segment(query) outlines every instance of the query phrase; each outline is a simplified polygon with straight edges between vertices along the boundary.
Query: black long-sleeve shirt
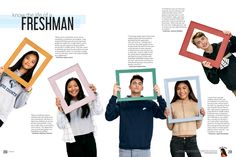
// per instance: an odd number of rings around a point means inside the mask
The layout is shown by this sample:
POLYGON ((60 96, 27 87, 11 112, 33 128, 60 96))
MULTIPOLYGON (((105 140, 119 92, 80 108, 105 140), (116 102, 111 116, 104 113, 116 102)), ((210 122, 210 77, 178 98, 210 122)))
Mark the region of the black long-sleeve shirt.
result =
MULTIPOLYGON (((220 80, 220 78, 229 90, 236 90, 236 57, 233 55, 232 55, 228 58, 229 60, 229 65, 226 67, 222 69, 218 68, 218 69, 214 67, 211 69, 204 67, 203 66, 206 75, 209 81, 214 84, 218 84, 220 80)), ((211 53, 204 52, 203 56, 214 60, 216 59, 221 43, 214 43, 212 44, 213 48, 213 52, 211 53)), ((236 37, 234 36, 232 36, 227 46, 224 56, 228 54, 228 53, 232 53, 236 52, 236 37)))

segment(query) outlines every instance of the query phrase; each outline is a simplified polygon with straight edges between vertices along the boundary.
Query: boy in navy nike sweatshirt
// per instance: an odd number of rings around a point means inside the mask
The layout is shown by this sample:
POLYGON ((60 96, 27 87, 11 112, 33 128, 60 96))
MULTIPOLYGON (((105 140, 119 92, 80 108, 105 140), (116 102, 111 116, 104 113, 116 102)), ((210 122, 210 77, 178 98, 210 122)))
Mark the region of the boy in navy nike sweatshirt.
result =
MULTIPOLYGON (((115 119, 120 115, 120 130, 119 134, 120 144, 119 143, 120 152, 119 153, 120 157, 128 156, 131 157, 139 156, 146 157, 150 157, 150 145, 152 137, 153 129, 153 117, 162 119, 166 119, 164 112, 166 107, 166 103, 160 94, 160 89, 156 84, 154 87, 154 91, 158 94, 157 99, 159 106, 155 102, 151 100, 147 100, 127 101, 117 102, 117 92, 120 91, 120 87, 115 83, 113 91, 113 94, 107 106, 105 116, 106 120, 111 121, 115 119)), ((131 97, 140 97, 143 89, 143 77, 139 75, 134 75, 130 82, 131 97)))

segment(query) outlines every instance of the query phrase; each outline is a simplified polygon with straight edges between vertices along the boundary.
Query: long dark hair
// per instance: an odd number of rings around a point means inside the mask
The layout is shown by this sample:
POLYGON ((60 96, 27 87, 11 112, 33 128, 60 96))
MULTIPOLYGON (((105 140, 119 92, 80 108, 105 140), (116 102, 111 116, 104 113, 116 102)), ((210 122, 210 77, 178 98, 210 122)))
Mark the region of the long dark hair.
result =
POLYGON ((29 51, 22 56, 12 67, 9 67, 10 70, 14 72, 15 70, 19 70, 22 66, 22 63, 24 59, 26 56, 31 54, 35 55, 37 59, 35 64, 31 69, 27 70, 27 72, 22 75, 21 78, 27 82, 29 82, 32 77, 33 73, 34 70, 37 65, 39 58, 39 54, 35 51, 31 50, 33 51, 29 51))
POLYGON ((227 154, 224 148, 221 148, 221 156, 223 153, 226 157, 227 155, 227 154))
POLYGON ((198 101, 193 92, 190 82, 187 80, 180 80, 182 81, 177 81, 174 88, 175 92, 174 90, 174 96, 171 102, 172 103, 181 98, 177 95, 177 89, 179 84, 182 83, 186 84, 187 85, 189 89, 189 93, 188 98, 194 100, 192 101, 198 102, 198 101))
MULTIPOLYGON (((81 99, 85 98, 85 96, 82 86, 80 82, 77 78, 73 78, 73 77, 69 79, 68 79, 65 85, 65 96, 64 98, 67 104, 70 105, 71 99, 72 101, 72 97, 69 93, 67 89, 69 83, 74 80, 77 84, 79 88, 79 92, 77 96, 77 100, 81 100, 81 99)), ((81 107, 82 109, 82 111, 81 118, 85 118, 85 117, 87 118, 88 117, 90 113, 90 109, 88 104, 86 104, 81 107)), ((67 116, 67 117, 70 123, 70 115, 69 113, 65 115, 67 116)))

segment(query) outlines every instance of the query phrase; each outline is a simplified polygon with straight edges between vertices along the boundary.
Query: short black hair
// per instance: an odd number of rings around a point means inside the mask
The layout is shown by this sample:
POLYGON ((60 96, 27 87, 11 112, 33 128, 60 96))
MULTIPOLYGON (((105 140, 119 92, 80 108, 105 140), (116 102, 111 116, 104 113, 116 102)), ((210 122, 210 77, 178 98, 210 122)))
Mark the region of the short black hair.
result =
POLYGON ((133 80, 138 79, 143 83, 144 78, 142 76, 138 75, 133 75, 133 76, 130 81, 130 85, 131 84, 133 80))

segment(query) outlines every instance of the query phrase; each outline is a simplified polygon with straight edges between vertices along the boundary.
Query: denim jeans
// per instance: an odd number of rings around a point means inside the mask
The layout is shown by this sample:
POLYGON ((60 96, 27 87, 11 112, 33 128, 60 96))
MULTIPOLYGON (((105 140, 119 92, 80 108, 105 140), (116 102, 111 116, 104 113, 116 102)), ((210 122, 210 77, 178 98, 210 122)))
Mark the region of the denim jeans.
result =
POLYGON ((201 155, 197 145, 196 136, 195 134, 194 136, 188 137, 182 137, 172 136, 172 137, 170 145, 170 149, 172 157, 185 157, 185 152, 187 153, 188 157, 201 157, 201 155))
POLYGON ((150 149, 143 149, 145 150, 139 149, 120 149, 119 152, 119 157, 151 157, 150 153, 150 149))

